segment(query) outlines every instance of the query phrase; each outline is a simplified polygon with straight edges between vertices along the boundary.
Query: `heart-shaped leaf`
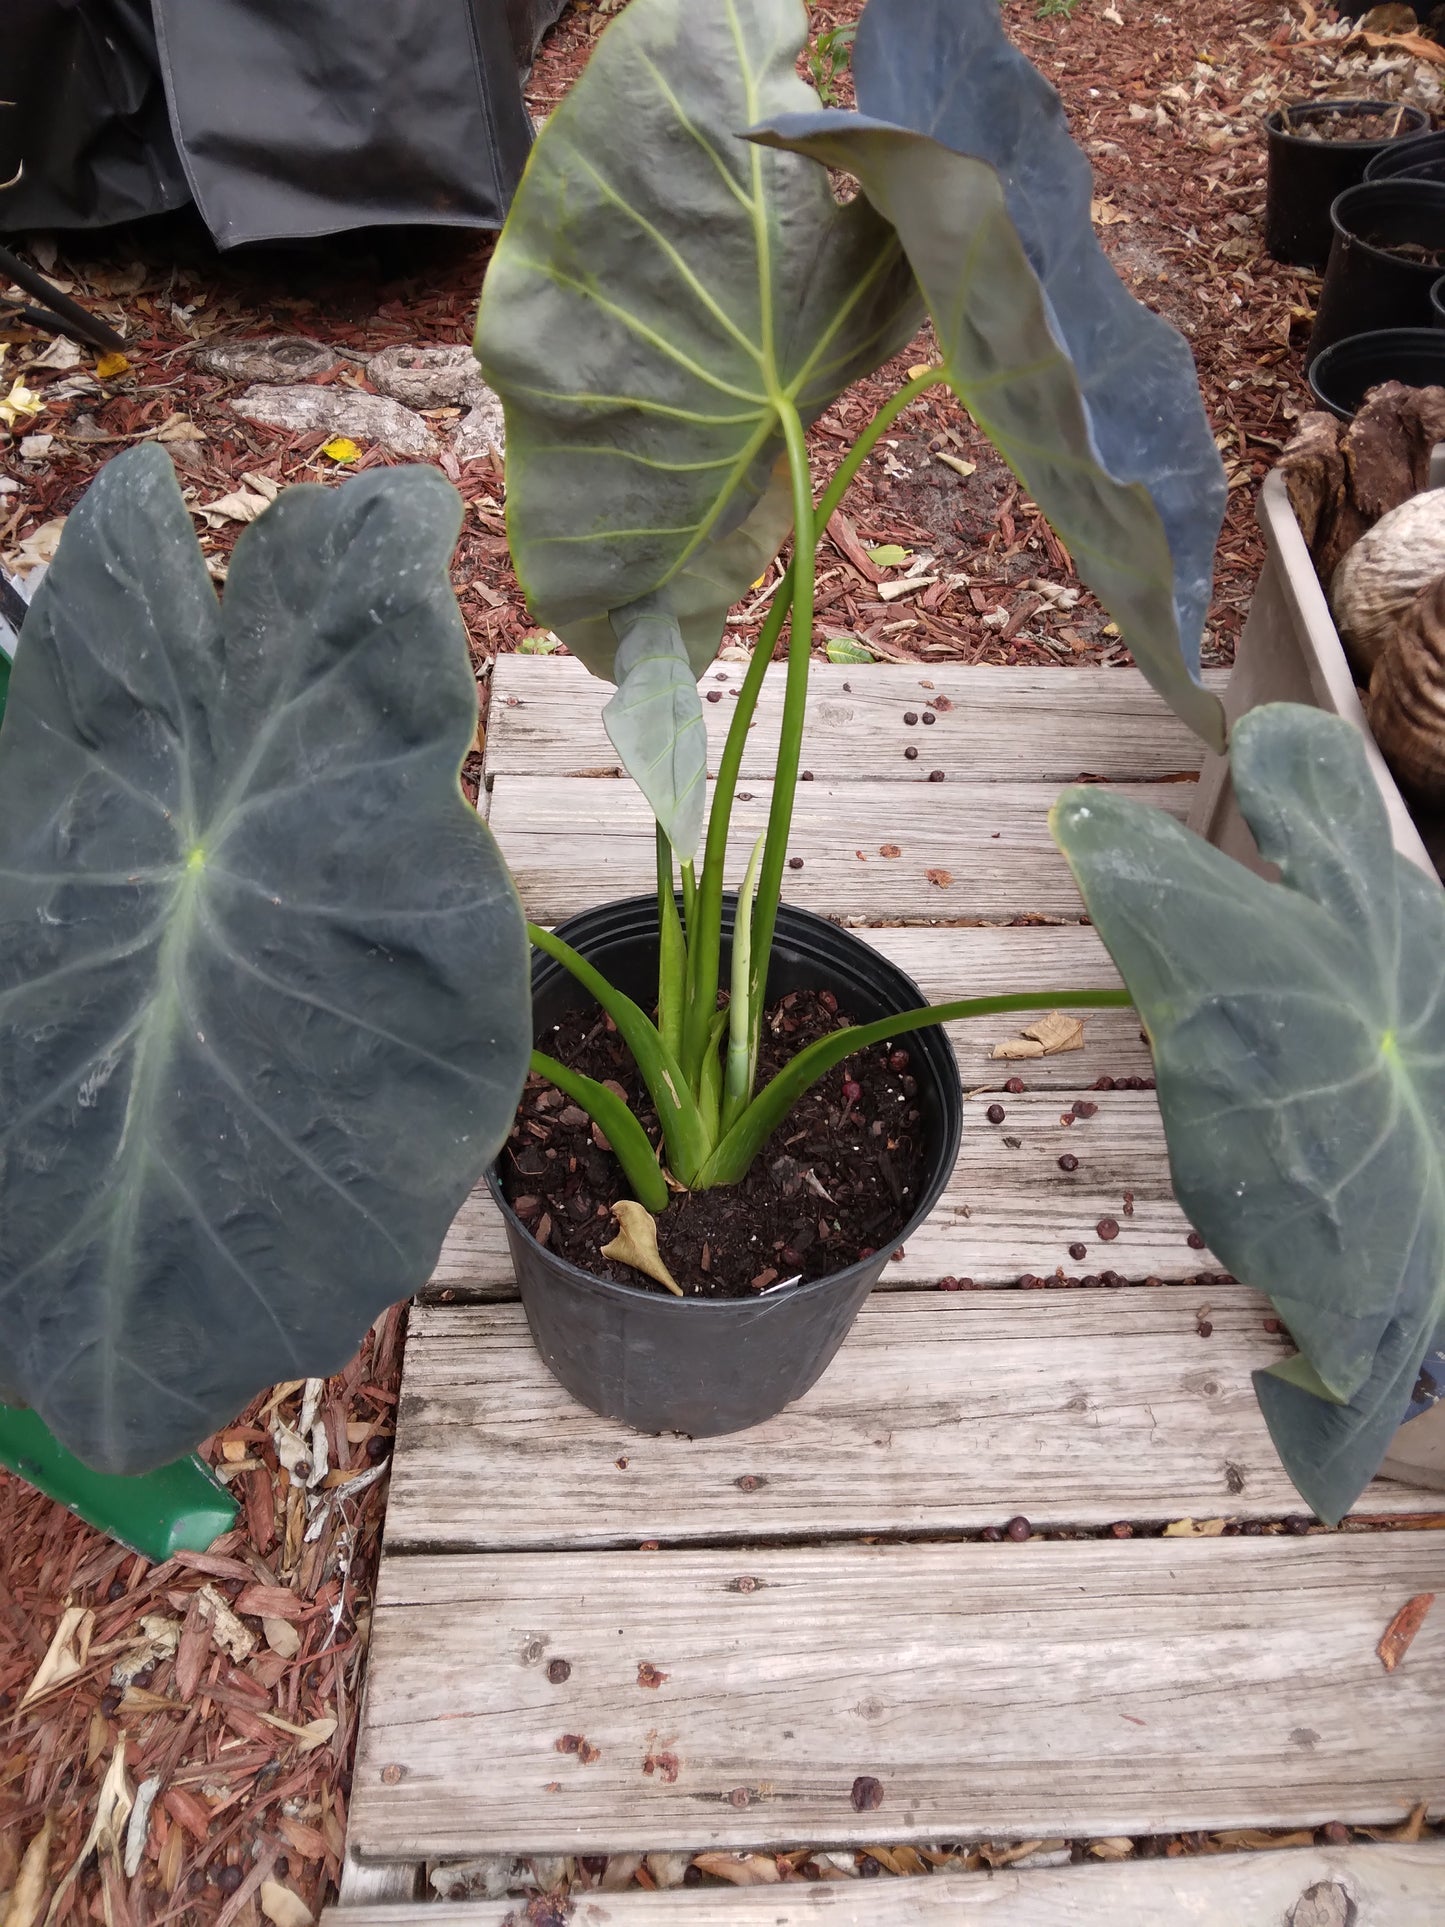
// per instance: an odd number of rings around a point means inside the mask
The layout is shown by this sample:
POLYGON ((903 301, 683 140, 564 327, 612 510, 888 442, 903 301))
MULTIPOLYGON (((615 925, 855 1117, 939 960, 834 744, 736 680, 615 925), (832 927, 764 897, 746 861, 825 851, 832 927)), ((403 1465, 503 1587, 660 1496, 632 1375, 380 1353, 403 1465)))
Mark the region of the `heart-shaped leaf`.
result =
POLYGON ((616 644, 609 613, 663 590, 698 674, 715 655, 726 613, 777 550, 792 520, 778 405, 790 401, 806 420, 909 341, 923 311, 894 230, 861 198, 839 206, 824 170, 791 154, 765 153, 736 137, 758 118, 818 104, 794 68, 808 28, 802 0, 633 0, 600 37, 587 68, 543 129, 487 273, 476 339, 478 356, 507 413, 509 531, 514 562, 536 618, 558 632, 595 673, 612 678, 616 644))
POLYGON ((613 667, 618 689, 601 712, 607 733, 682 862, 694 857, 702 830, 706 788, 707 738, 697 681, 675 618, 644 603, 615 613, 611 621, 619 640, 613 667))
POLYGON ((72 515, 17 649, 0 757, 0 1398, 32 1405, 69 1449, 99 1471, 137 1473, 177 1457, 278 1377, 327 1374, 345 1361, 378 1311, 425 1280, 453 1214, 509 1128, 530 1048, 527 949, 519 904, 493 842, 460 792, 457 772, 475 730, 475 689, 446 568, 461 516, 455 491, 431 468, 380 470, 339 487, 290 489, 239 537, 220 608, 164 450, 145 444, 112 461, 72 515))
POLYGON ((1445 1318, 1445 892, 1393 851, 1387 815, 1356 732, 1344 721, 1295 705, 1269 705, 1236 724, 1230 757, 1236 795, 1264 856, 1279 866, 1281 883, 1266 883, 1159 812, 1089 787, 1067 791, 1054 810, 1054 831, 1151 1036, 1175 1190, 1184 1209, 1234 1275, 1269 1294, 1301 1355, 1258 1381, 1262 1406, 1288 1472, 1321 1517, 1334 1521, 1354 1502, 1403 1417, 1423 1354, 1445 1318))
POLYGON ((1221 706, 1196 680, 1216 540, 1227 496, 1222 466, 1203 411, 1190 350, 1174 328, 1133 300, 1102 252, 1090 228, 1091 170, 1069 136, 1058 95, 1006 39, 994 0, 869 0, 853 50, 858 113, 769 114, 753 138, 814 157, 857 176, 868 198, 896 228, 928 301, 949 383, 1067 543, 1079 573, 1115 617, 1142 671, 1182 718, 1216 748, 1225 738, 1221 706))

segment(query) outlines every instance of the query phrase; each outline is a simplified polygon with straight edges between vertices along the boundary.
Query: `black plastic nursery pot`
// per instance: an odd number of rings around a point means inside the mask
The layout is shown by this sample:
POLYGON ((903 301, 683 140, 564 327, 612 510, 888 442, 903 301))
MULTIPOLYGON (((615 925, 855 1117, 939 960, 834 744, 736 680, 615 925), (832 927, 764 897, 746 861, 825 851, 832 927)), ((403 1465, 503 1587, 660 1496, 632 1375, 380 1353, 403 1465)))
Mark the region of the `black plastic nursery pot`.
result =
POLYGON ((1430 288, 1442 273, 1438 262, 1412 260, 1390 250, 1397 246, 1413 246, 1432 251, 1445 250, 1445 183, 1401 178, 1363 183, 1340 194, 1330 211, 1334 237, 1306 359, 1307 370, 1326 347, 1346 337, 1381 330, 1428 328, 1431 324, 1430 288))
MULTIPOLYGON (((595 1276, 538 1244, 505 1200, 495 1165, 487 1179, 503 1217, 522 1302, 539 1355, 563 1386, 589 1409, 649 1433, 673 1431, 699 1437, 739 1431, 770 1418, 813 1386, 834 1356, 889 1259, 888 1249, 823 1278, 749 1299, 685 1299, 595 1276)), ((810 913, 783 904, 778 914, 767 987, 770 1002, 795 989, 827 990, 860 1023, 917 1007, 926 1001, 907 975, 856 936, 810 913)), ((932 1211, 954 1167, 963 1123, 958 1063, 942 1027, 911 1033, 907 1041, 928 1150, 914 1211, 889 1247, 905 1242, 932 1211)), ((655 1001, 658 958, 656 899, 641 896, 599 907, 559 925, 557 932, 615 985, 649 1009, 655 1001)), ((559 963, 539 954, 532 965, 534 1034, 540 1043, 564 1014, 594 1001, 559 963)), ((735 897, 725 900, 722 955, 727 971, 735 897)))
POLYGON ((1445 317, 1438 326, 1378 330, 1340 339, 1322 352, 1308 367, 1308 383, 1317 400, 1339 418, 1349 421, 1361 405, 1368 391, 1385 381, 1397 381, 1412 387, 1445 385, 1445 317))
POLYGON ((1431 285, 1430 300, 1433 326, 1437 329, 1445 329, 1445 275, 1431 285))
POLYGON ((1368 181, 1404 176, 1437 180, 1445 179, 1445 132, 1433 132, 1395 141, 1382 148, 1366 166, 1364 178, 1368 181))
POLYGON ((1340 192, 1362 181, 1372 160, 1429 125, 1426 114, 1420 109, 1377 100, 1332 100, 1291 104, 1269 115, 1265 122, 1267 143, 1266 248, 1276 260, 1320 270, 1328 259, 1332 239, 1330 208, 1340 192), (1399 115, 1399 132, 1394 137, 1363 139, 1320 139, 1298 130, 1344 119, 1363 119, 1378 114, 1399 115))

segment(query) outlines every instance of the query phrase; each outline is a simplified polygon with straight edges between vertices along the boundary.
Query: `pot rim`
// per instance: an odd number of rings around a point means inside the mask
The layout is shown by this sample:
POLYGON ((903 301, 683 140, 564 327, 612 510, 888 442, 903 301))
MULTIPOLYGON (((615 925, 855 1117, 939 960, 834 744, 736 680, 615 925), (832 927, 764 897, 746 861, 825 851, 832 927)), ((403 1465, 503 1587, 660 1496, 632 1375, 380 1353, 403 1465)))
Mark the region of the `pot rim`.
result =
POLYGON ((1323 145, 1351 149, 1373 146, 1385 148, 1400 140, 1431 131, 1428 113, 1419 107, 1394 101, 1350 98, 1331 99, 1284 102, 1261 119, 1268 136, 1276 141, 1311 147, 1323 145), (1296 133, 1282 125, 1282 114, 1300 112, 1315 116, 1385 112, 1403 106, 1404 116, 1399 132, 1391 135, 1366 137, 1321 143, 1310 141, 1306 135, 1296 133))
MULTIPOLYGON (((1362 331, 1338 338, 1320 351, 1306 371, 1306 380, 1311 392, 1320 404, 1342 419, 1350 419, 1340 415, 1341 404, 1326 397, 1316 384, 1316 371, 1332 357, 1342 357, 1342 351, 1367 343, 1404 348, 1435 348, 1445 357, 1445 327, 1419 326, 1362 331)), ((1445 274, 1441 274, 1435 286, 1445 285, 1445 274)))
POLYGON ((1418 201, 1422 207, 1440 215, 1445 223, 1445 182, 1404 175, 1396 175, 1377 180, 1361 181, 1341 191, 1330 205, 1330 224, 1336 236, 1371 259, 1393 267, 1438 276, 1441 270, 1423 262, 1413 262, 1364 238, 1346 226, 1341 211, 1343 204, 1355 197, 1347 212, 1352 213, 1356 205, 1371 198, 1378 202, 1390 195, 1403 194, 1418 201))
MULTIPOLYGON (((483 1173, 490 1193, 507 1222, 572 1283, 592 1288, 600 1294, 657 1306, 666 1305, 681 1313, 727 1316, 754 1313, 767 1302, 767 1292, 748 1297, 676 1298, 670 1293, 621 1283, 589 1271, 539 1243, 503 1195, 498 1158, 483 1173)), ((893 1237, 895 1246, 902 1245, 932 1213, 947 1184, 957 1157, 957 1146, 935 1185, 930 1187, 911 1216, 893 1237)), ((851 1265, 788 1289, 787 1302, 836 1288, 842 1281, 851 1282, 867 1267, 875 1263, 876 1254, 855 1260, 851 1265)), ((785 915, 797 915, 843 939, 862 952, 888 963, 891 970, 906 977, 897 965, 879 955, 853 931, 797 906, 782 905, 778 908, 780 928, 785 915)), ((629 904, 655 904, 655 897, 642 896, 610 900, 578 915, 621 908, 629 904)), ((944 1030, 942 1039, 957 1080, 957 1062, 944 1030)), ((736 892, 725 892, 724 905, 736 905, 736 892)), ((927 1006, 927 999, 919 992, 919 1004, 927 1006)))

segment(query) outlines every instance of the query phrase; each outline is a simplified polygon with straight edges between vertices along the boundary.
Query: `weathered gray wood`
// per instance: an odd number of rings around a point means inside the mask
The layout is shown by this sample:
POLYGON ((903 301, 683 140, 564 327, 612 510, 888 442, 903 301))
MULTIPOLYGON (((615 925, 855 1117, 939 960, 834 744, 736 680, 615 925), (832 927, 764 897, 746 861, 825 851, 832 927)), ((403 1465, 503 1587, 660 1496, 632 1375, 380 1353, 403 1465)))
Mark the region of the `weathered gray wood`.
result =
MULTIPOLYGON (((1287 1341, 1264 1330, 1269 1304, 1238 1285, 1199 1294, 1156 1290, 880 1295, 865 1307, 842 1350, 811 1392, 776 1418, 743 1434, 707 1439, 644 1435, 592 1414, 564 1391, 537 1356, 519 1306, 419 1307, 412 1313, 391 1477, 387 1542, 390 1551, 593 1548, 651 1540, 718 1544, 769 1538, 831 1538, 1000 1526, 1017 1514, 1044 1528, 1203 1519, 1266 1519, 1302 1510, 1261 1420, 1249 1373, 1287 1354, 1287 1341), (1196 1314, 1207 1307, 1211 1334, 1201 1338, 1196 1314)), ((1425 1500, 1413 1490, 1377 1480, 1357 1504, 1357 1517, 1419 1512, 1425 1500)))
MULTIPOLYGON (((937 1874, 931 1877, 745 1888, 575 1895, 570 1927, 853 1927, 946 1927, 978 1916, 990 1927, 1182 1927, 1422 1927, 1439 1927, 1445 1890, 1445 1842, 1427 1841, 1418 1844, 1270 1851, 1037 1870, 937 1874), (1307 1895, 1315 1902, 1315 1914, 1294 1912, 1307 1895)), ((323 1915, 323 1927, 513 1927, 524 1915, 516 1901, 332 1909, 323 1915)))
POLYGON ((1065 1837, 1398 1820, 1417 1802, 1445 1803, 1445 1614, 1430 1613, 1397 1671, 1386 1674, 1374 1649, 1390 1617, 1415 1593, 1445 1590, 1445 1531, 1329 1536, 386 1557, 373 1618, 369 1706, 357 1756, 350 1813, 352 1847, 362 1858, 441 1857, 494 1850, 596 1852, 991 1837, 1065 1837), (861 1776, 877 1779, 881 1805, 858 1812, 853 1789, 861 1776), (651 1689, 638 1680, 644 1664, 664 1676, 651 1689))
MULTIPOLYGON (((333 1917, 343 1916, 353 1908, 363 1909, 368 1920, 378 1905, 383 1907, 388 1903, 411 1903, 417 1892, 421 1869, 414 1861, 361 1862, 349 1848, 342 1862, 339 1889, 340 1908, 332 1911, 333 1917)), ((398 1909, 405 1915, 409 1909, 404 1905, 398 1909)))
MULTIPOLYGON (((815 782, 799 785, 789 849, 803 867, 785 871, 784 898, 825 915, 877 923, 1001 920, 1032 913, 1076 920, 1083 910, 1071 874, 1048 829, 1048 813, 1060 790, 1054 782, 815 782), (952 879, 944 886, 929 881, 930 868, 952 879), (901 852, 895 859, 879 854, 885 846, 901 852)), ((656 889, 655 826, 647 804, 632 782, 505 775, 493 783, 489 817, 530 917, 550 924, 600 902, 656 889)), ((751 845, 766 827, 770 784, 757 778, 737 792, 726 877, 729 889, 739 885, 751 845)), ((1193 784, 1130 784, 1130 795, 1183 819, 1191 805, 1193 784)))
MULTIPOLYGON (((884 1287, 936 1283, 942 1276, 969 1277, 977 1284, 1015 1284, 1022 1276, 1087 1275, 1113 1270, 1126 1280, 1153 1277, 1172 1283, 1221 1270, 1210 1251, 1189 1246, 1190 1225, 1173 1199, 1162 1125, 1152 1092, 1093 1092, 1082 1100, 1097 1105, 1096 1115, 1064 1125, 1074 1100, 1068 1092, 1046 1091, 999 1097, 997 1088, 967 1095, 960 1157, 939 1206, 884 1272, 884 1287), (995 1127, 984 1115, 993 1101, 1003 1102, 1005 1121, 995 1127), (1101 1239, 1097 1226, 1109 1218, 1120 1228, 1112 1241, 1101 1239), (1080 1160, 1076 1172, 1062 1172, 1057 1159, 1066 1153, 1080 1160), (1075 1242, 1086 1248, 1082 1260, 1070 1256, 1075 1242)), ((500 1217, 481 1186, 454 1220, 433 1277, 433 1288, 474 1295, 511 1296, 512 1273, 500 1217)))
MULTIPOLYGON (((1199 769, 1204 748, 1134 670, 979 667, 834 666, 811 665, 803 759, 819 781, 926 780, 928 769, 942 767, 949 781, 1072 781, 1082 773, 1135 783, 1199 769), (939 698, 953 704, 930 725, 904 725, 904 713, 922 714, 939 698), (920 752, 912 764, 902 754, 910 744, 920 752)), ((486 776, 565 776, 616 768, 618 759, 600 719, 613 686, 591 677, 576 660, 507 655, 495 666, 486 751, 486 776)), ((767 675, 743 762, 744 779, 771 776, 782 706, 783 670, 778 664, 767 675)), ((703 705, 710 743, 709 769, 714 771, 746 664, 720 661, 703 677, 702 689, 722 696, 703 705)), ((1204 682, 1222 692, 1230 672, 1208 671, 1204 682)))

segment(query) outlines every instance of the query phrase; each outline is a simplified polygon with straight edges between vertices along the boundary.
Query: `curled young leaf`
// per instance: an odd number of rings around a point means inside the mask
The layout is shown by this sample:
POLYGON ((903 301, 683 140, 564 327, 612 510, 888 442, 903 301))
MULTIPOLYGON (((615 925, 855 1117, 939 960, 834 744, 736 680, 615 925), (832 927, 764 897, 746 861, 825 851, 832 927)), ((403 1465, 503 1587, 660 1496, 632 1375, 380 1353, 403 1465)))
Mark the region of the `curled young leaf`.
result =
POLYGON ((1404 1413, 1430 1338, 1445 1322, 1445 899, 1438 885, 1394 853, 1386 813, 1357 733, 1346 722, 1297 705, 1266 705, 1236 724, 1230 757, 1236 795, 1264 856, 1280 867, 1278 885, 1261 880, 1159 812, 1091 787, 1068 790, 1053 811, 1053 831, 1150 1033, 1175 1191, 1184 1210, 1231 1272, 1271 1297, 1301 1354, 1256 1381, 1265 1416, 1290 1476, 1323 1519, 1338 1520, 1373 1473, 1404 1413))
POLYGON ((478 358, 507 411, 509 533, 515 565, 536 619, 554 629, 596 674, 614 677, 611 611, 662 592, 698 674, 715 655, 726 613, 775 553, 793 520, 779 410, 790 403, 810 422, 845 388, 905 345, 922 315, 915 281, 891 226, 862 198, 840 206, 822 169, 792 154, 762 152, 736 136, 759 117, 817 106, 817 97, 794 70, 808 27, 801 0, 634 0, 602 33, 586 69, 540 135, 487 273, 477 333, 478 358))
POLYGON ((0 747, 0 1399, 30 1404, 74 1454, 102 1472, 136 1473, 166 1462, 227 1421, 265 1384, 338 1370, 379 1310, 425 1281, 453 1214, 506 1134, 531 1047, 527 953, 521 910, 498 852, 456 780, 475 727, 475 689, 446 569, 461 515, 455 491, 431 468, 380 470, 338 487, 288 490, 240 536, 220 607, 164 449, 143 444, 108 465, 73 514, 21 634, 0 747))
POLYGON ((1201 403, 1191 353, 1179 333, 1128 295, 1090 227, 1091 170, 1070 138, 1057 93, 1006 39, 994 0, 869 0, 854 47, 857 113, 766 114, 752 130, 756 141, 812 156, 858 177, 867 198, 895 227, 925 294, 949 383, 1067 543, 1080 574, 1114 616, 1143 673, 1183 719, 1216 748, 1225 737, 1220 704, 1197 683, 1214 548, 1226 501, 1225 475, 1201 403))
POLYGON ((612 626, 618 640, 613 672, 618 688, 601 713, 607 734, 681 861, 693 859, 701 836, 706 792, 707 739, 696 675, 690 664, 678 624, 671 614, 642 603, 613 613, 612 626))

